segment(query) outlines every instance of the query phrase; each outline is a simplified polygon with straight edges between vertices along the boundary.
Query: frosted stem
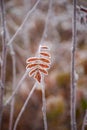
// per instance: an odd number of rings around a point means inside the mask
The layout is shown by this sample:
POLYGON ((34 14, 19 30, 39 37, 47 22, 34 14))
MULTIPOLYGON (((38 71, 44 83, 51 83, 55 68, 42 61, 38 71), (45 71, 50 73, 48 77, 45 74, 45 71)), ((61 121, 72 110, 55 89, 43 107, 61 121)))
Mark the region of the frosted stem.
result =
POLYGON ((72 62, 71 65, 71 130, 77 130, 76 123, 76 88, 75 73, 75 54, 76 40, 76 0, 73 0, 73 9, 74 7, 73 11, 73 15, 72 22, 73 20, 72 26, 73 24, 72 29, 72 40, 73 44, 72 42, 72 47, 71 62, 72 62))
POLYGON ((87 13, 87 8, 86 8, 82 6, 80 6, 80 10, 86 13, 87 13))
POLYGON ((5 83, 6 71, 6 59, 7 51, 6 36, 6 26, 5 11, 5 7, 4 0, 0 0, 0 9, 1 13, 0 11, 1 17, 2 30, 3 28, 2 32, 3 30, 2 39, 2 50, 1 60, 2 62, 0 71, 1 73, 0 79, 1 77, 0 84, 0 130, 1 128, 2 122, 3 108, 3 100, 5 87, 5 83))
POLYGON ((21 79, 18 84, 11 96, 6 102, 4 106, 8 105, 14 98, 14 97, 16 94, 19 88, 26 77, 28 73, 28 71, 26 71, 21 79))
POLYGON ((48 11, 45 23, 44 31, 40 42, 40 46, 42 44, 45 38, 47 31, 47 29, 49 18, 51 14, 52 4, 52 0, 49 0, 49 4, 48 11))
MULTIPOLYGON (((10 52, 12 59, 12 65, 13 69, 12 70, 13 76, 12 89, 14 92, 16 85, 16 64, 15 53, 13 47, 13 45, 11 43, 9 47, 10 47, 10 52)), ((10 117, 9 126, 9 130, 12 130, 13 121, 14 111, 14 107, 15 99, 14 97, 11 103, 10 117)), ((6 27, 7 39, 8 41, 10 38, 9 33, 7 28, 6 27)))
POLYGON ((83 122, 82 126, 82 130, 86 129, 85 128, 85 125, 87 125, 87 109, 86 112, 83 122))
MULTIPOLYGON (((11 53, 12 57, 13 71, 13 82, 12 89, 14 92, 16 85, 16 65, 15 54, 13 50, 13 46, 12 45, 12 49, 11 53)), ((12 130, 13 120, 14 113, 14 109, 15 97, 14 97, 11 103, 11 107, 10 116, 9 129, 10 130, 12 130)))
POLYGON ((25 23, 30 15, 36 8, 40 1, 41 0, 38 0, 31 10, 30 9, 22 23, 16 32, 8 43, 7 45, 10 45, 18 34, 23 27, 25 23))
POLYGON ((45 92, 45 88, 44 79, 42 79, 41 88, 42 86, 42 100, 43 106, 42 107, 43 117, 44 125, 44 129, 47 130, 47 123, 46 110, 46 103, 45 92))
POLYGON ((26 107, 34 91, 37 85, 37 83, 35 83, 27 98, 19 114, 14 125, 14 126, 13 130, 16 130, 17 126, 18 123, 26 107))

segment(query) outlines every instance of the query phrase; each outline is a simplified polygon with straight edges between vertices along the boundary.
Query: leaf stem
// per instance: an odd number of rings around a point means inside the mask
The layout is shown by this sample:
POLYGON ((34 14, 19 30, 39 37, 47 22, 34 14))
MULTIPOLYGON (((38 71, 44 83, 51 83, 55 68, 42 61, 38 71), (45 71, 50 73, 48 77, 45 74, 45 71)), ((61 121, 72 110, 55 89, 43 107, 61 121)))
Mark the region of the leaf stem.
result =
POLYGON ((43 77, 42 78, 41 86, 42 88, 42 100, 43 106, 42 107, 43 117, 44 125, 44 129, 47 130, 48 128, 47 127, 47 123, 46 110, 46 104, 45 91, 45 85, 43 77))

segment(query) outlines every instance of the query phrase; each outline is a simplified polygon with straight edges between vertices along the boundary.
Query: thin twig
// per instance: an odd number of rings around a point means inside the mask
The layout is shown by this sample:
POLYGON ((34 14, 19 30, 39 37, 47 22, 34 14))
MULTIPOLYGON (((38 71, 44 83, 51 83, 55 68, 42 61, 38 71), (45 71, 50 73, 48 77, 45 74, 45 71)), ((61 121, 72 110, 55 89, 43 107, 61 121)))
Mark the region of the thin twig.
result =
MULTIPOLYGON (((14 91, 16 86, 16 64, 15 53, 13 47, 13 45, 11 43, 9 47, 10 48, 10 52, 12 59, 12 64, 13 70, 12 68, 13 72, 12 71, 13 74, 13 80, 12 87, 12 91, 14 91)), ((15 98, 14 98, 11 103, 11 107, 10 116, 9 126, 9 130, 12 130, 13 121, 14 109, 15 98)), ((6 27, 7 39, 8 41, 10 38, 9 33, 6 27)))
POLYGON ((46 110, 46 105, 45 92, 45 88, 44 79, 42 79, 41 88, 42 86, 42 100, 43 104, 42 108, 43 116, 44 125, 44 129, 47 130, 47 123, 46 110))
POLYGON ((2 59, 1 70, 1 74, 0 89, 0 130, 1 128, 2 121, 3 109, 3 101, 5 86, 5 82, 6 68, 6 47, 7 49, 6 44, 6 26, 5 13, 5 9, 4 0, 0 0, 1 12, 1 21, 3 30, 2 39, 2 54, 1 61, 2 59))
POLYGON ((80 10, 86 13, 87 13, 87 8, 86 8, 82 6, 80 6, 80 10))
POLYGON ((76 123, 76 86, 75 82, 76 84, 75 79, 75 55, 76 41, 76 32, 77 34, 76 27, 76 0, 73 0, 73 9, 74 7, 73 12, 73 17, 72 22, 73 20, 72 25, 72 43, 73 41, 72 46, 71 61, 72 62, 71 65, 71 130, 77 130, 76 123))
POLYGON ((47 36, 47 31, 48 27, 47 29, 48 25, 49 18, 51 14, 52 4, 52 0, 49 0, 49 6, 47 15, 45 23, 44 31, 40 42, 40 45, 42 45, 43 41, 44 41, 46 36, 47 36))
POLYGON ((31 14, 36 8, 39 3, 41 0, 37 0, 37 1, 31 10, 30 9, 22 23, 16 32, 7 44, 8 45, 9 45, 13 42, 15 38, 23 27, 28 18, 31 14))
MULTIPOLYGON (((12 59, 13 69, 13 85, 12 89, 14 92, 16 85, 16 63, 14 50, 11 55, 12 55, 12 59)), ((13 120, 14 113, 14 109, 15 97, 14 97, 11 103, 11 107, 10 116, 9 126, 9 130, 12 130, 13 120)))
POLYGON ((86 111, 83 122, 82 126, 82 130, 84 130, 86 125, 87 125, 87 109, 86 111))
POLYGON ((0 56, 0 66, 2 66, 2 60, 0 56))
POLYGON ((26 107, 33 93, 37 86, 37 82, 36 82, 33 87, 28 96, 20 112, 15 123, 13 130, 16 130, 17 125, 20 119, 20 118, 25 110, 26 107))
POLYGON ((19 88, 23 82, 27 75, 29 71, 26 70, 26 71, 21 79, 15 89, 11 96, 6 102, 4 106, 8 105, 14 98, 14 97, 16 94, 19 88))

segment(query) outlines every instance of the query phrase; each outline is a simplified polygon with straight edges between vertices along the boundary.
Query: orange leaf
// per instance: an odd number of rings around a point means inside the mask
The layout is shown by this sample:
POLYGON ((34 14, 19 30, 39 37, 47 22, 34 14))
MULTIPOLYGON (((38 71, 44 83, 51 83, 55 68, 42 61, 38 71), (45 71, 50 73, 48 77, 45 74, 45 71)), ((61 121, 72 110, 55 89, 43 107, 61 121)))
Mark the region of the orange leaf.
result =
POLYGON ((31 57, 33 58, 29 58, 26 60, 26 64, 27 63, 38 60, 38 58, 36 57, 31 57))
POLYGON ((39 53, 44 56, 46 56, 50 57, 49 53, 43 52, 39 53))
POLYGON ((25 67, 27 68, 31 68, 37 66, 39 64, 29 64, 25 67))
POLYGON ((48 49, 46 50, 50 49, 46 46, 41 46, 41 49, 48 49))
POLYGON ((40 61, 47 62, 45 63, 50 63, 50 60, 49 60, 45 58, 40 58, 40 61))
POLYGON ((36 69, 32 69, 29 73, 30 78, 37 70, 37 68, 34 68, 36 69))
POLYGON ((39 71, 35 74, 34 78, 40 83, 41 81, 41 75, 39 71))
POLYGON ((39 68, 39 71, 45 74, 46 75, 48 75, 48 72, 44 69, 39 68))
POLYGON ((45 64, 39 64, 39 66, 41 66, 43 68, 49 68, 49 66, 45 64))

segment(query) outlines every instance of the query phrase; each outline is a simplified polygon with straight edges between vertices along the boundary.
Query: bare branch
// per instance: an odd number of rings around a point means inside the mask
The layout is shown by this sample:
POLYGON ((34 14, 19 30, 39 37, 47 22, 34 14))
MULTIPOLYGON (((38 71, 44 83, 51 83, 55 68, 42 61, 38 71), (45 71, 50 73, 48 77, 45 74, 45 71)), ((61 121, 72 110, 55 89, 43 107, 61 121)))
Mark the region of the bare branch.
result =
POLYGON ((2 120, 3 108, 3 99, 5 87, 5 82, 6 68, 6 53, 7 55, 6 50, 7 46, 6 45, 6 26, 5 13, 5 9, 4 0, 0 0, 1 12, 1 21, 3 30, 2 39, 2 54, 1 61, 2 59, 1 70, 1 75, 0 88, 0 128, 1 130, 1 125, 2 123, 1 124, 2 120))
POLYGON ((2 60, 0 56, 0 66, 2 66, 2 60))
MULTIPOLYGON (((10 49, 10 53, 12 58, 13 72, 12 71, 13 74, 13 78, 12 89, 14 92, 16 85, 16 64, 15 53, 13 47, 13 45, 11 44, 9 45, 10 49)), ((12 130, 13 121, 14 109, 15 98, 14 98, 11 103, 11 107, 10 116, 9 126, 9 130, 12 130)), ((8 42, 10 38, 9 33, 6 27, 7 38, 8 42)))
MULTIPOLYGON (((12 89, 14 92, 16 85, 16 65, 15 54, 13 48, 11 50, 12 59, 13 69, 13 82, 12 89)), ((13 121, 14 109, 15 97, 14 97, 11 103, 11 107, 10 118, 9 126, 9 130, 12 130, 13 121)))
POLYGON ((82 126, 82 130, 84 130, 86 125, 87 125, 87 109, 86 111, 83 122, 82 126))
POLYGON ((73 11, 73 15, 72 22, 73 20, 72 25, 72 46, 71 61, 71 130, 77 130, 76 123, 76 88, 75 73, 75 56, 76 42, 76 33, 77 35, 76 26, 76 0, 73 0, 73 9, 74 7, 73 11))
POLYGON ((19 88, 26 77, 29 71, 26 70, 23 76, 19 82, 17 86, 11 96, 6 102, 4 106, 8 105, 14 98, 14 97, 16 94, 19 88))
POLYGON ((48 27, 47 29, 48 25, 49 18, 51 14, 52 4, 52 0, 50 0, 49 3, 48 13, 46 18, 44 30, 41 40, 39 45, 43 45, 42 44, 44 40, 47 35, 47 31, 48 27))
MULTIPOLYGON (((14 92, 16 85, 16 64, 15 55, 13 51, 12 55, 12 59, 13 69, 13 83, 12 88, 14 92)), ((11 103, 11 107, 10 118, 9 126, 9 130, 12 130, 13 121, 14 109, 15 97, 14 97, 11 103)))
POLYGON ((41 84, 42 90, 42 100, 43 104, 42 108, 43 116, 44 125, 44 129, 47 130, 48 128, 47 127, 47 123, 46 110, 46 103, 45 92, 45 88, 44 79, 43 79, 41 84))
POLYGON ((36 8, 37 6, 41 0, 37 0, 36 4, 35 4, 31 10, 30 9, 22 23, 16 32, 10 40, 7 45, 9 45, 13 42, 15 38, 23 27, 28 18, 31 14, 36 8))
POLYGON ((17 125, 20 119, 20 118, 22 115, 30 99, 34 91, 37 86, 37 82, 36 82, 33 87, 28 96, 20 112, 15 123, 13 130, 16 130, 17 125))
POLYGON ((87 13, 87 8, 86 8, 82 6, 80 6, 80 10, 86 13, 87 13))

